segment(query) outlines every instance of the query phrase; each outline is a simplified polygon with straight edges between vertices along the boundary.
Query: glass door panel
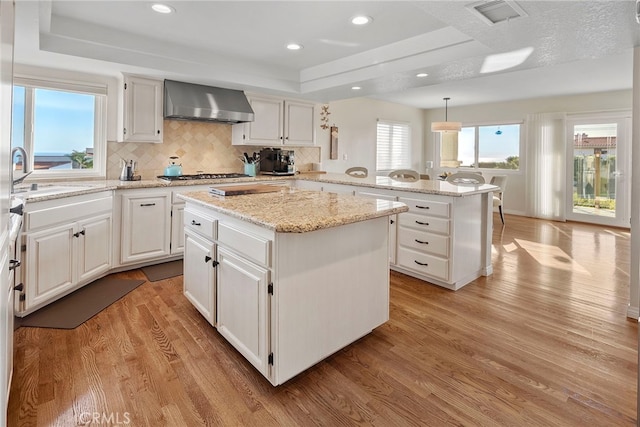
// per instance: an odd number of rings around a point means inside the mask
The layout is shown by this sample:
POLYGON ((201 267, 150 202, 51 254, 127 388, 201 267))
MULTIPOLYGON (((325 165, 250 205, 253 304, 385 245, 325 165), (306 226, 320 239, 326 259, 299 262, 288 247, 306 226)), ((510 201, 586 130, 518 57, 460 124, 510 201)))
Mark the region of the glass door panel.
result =
POLYGON ((567 219, 609 225, 628 227, 629 223, 626 183, 622 176, 622 170, 626 169, 624 166, 628 161, 625 121, 613 119, 600 121, 594 120, 585 122, 573 121, 569 123, 570 138, 568 142, 569 180, 567 191, 567 219))

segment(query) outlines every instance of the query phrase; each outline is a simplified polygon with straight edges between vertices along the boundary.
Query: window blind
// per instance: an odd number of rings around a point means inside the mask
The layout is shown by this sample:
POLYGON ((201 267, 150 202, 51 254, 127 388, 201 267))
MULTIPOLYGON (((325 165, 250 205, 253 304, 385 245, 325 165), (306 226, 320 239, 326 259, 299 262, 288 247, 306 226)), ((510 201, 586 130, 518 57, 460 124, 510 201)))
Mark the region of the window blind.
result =
POLYGON ((408 123, 395 122, 379 120, 377 124, 377 162, 376 167, 377 171, 389 171, 397 169, 407 169, 411 167, 410 127, 408 123))

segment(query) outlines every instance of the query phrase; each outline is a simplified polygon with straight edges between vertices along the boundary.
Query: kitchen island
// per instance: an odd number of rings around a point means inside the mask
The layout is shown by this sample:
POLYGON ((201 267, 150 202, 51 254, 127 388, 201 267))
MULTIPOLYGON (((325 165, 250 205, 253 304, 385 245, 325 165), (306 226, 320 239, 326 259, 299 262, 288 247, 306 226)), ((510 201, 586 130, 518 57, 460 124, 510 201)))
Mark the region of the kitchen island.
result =
POLYGON ((400 201, 410 207, 408 212, 391 219, 390 234, 390 268, 451 290, 457 290, 481 276, 492 274, 491 253, 493 226, 493 211, 492 193, 500 188, 490 184, 454 184, 440 180, 421 180, 413 182, 396 181, 386 176, 374 176, 359 178, 341 174, 307 174, 303 179, 297 179, 295 185, 300 188, 400 201))
POLYGON ((179 197, 185 200, 184 294, 210 323, 261 373, 274 385, 281 384, 387 321, 389 317, 388 217, 408 210, 403 203, 291 188, 282 186, 269 193, 219 197, 204 191, 183 193, 179 197))

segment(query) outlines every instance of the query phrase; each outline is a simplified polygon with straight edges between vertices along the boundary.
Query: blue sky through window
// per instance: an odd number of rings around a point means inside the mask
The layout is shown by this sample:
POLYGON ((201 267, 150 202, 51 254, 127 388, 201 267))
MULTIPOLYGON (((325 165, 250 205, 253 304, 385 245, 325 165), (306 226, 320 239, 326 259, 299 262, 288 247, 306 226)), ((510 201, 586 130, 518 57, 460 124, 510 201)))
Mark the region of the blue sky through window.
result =
MULTIPOLYGON (((72 150, 83 151, 87 148, 94 148, 95 95, 36 88, 35 93, 34 116, 34 155, 55 154, 70 154, 72 150)), ((20 86, 14 86, 14 101, 12 146, 24 146, 25 100, 25 88, 20 86)))

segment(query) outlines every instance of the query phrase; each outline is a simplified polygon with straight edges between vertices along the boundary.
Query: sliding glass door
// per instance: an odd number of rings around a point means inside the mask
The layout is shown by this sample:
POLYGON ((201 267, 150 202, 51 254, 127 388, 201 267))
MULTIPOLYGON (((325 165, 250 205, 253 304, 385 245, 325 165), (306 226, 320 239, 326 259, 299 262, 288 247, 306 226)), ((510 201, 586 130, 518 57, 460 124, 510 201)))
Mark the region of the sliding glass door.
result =
POLYGON ((567 154, 567 219, 613 226, 630 227, 629 201, 630 167, 630 122, 628 118, 619 116, 610 116, 573 118, 567 120, 568 129, 567 154))

